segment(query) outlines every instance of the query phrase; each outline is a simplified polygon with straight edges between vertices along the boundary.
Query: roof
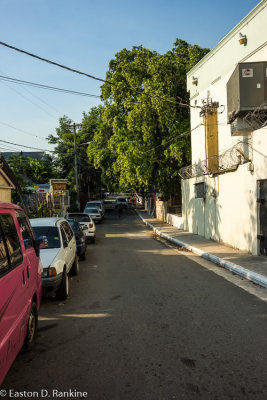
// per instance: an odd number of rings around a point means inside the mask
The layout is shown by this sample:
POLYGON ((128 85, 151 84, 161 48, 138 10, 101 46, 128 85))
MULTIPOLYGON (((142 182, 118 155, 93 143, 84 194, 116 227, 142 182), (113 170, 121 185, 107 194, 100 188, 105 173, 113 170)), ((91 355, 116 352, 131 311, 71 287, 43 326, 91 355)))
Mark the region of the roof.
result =
POLYGON ((20 207, 17 205, 11 203, 5 202, 0 201, 0 209, 11 209, 22 210, 21 207, 20 207))
POLYGON ((29 157, 35 159, 41 160, 44 157, 45 153, 46 152, 25 152, 21 151, 19 152, 2 152, 2 153, 6 159, 13 155, 21 155, 21 157, 25 158, 29 157))
POLYGON ((61 221, 65 220, 64 218, 60 217, 51 217, 47 218, 38 218, 30 219, 30 222, 33 227, 42 226, 56 226, 59 221, 61 221))
POLYGON ((0 153, 0 172, 8 182, 11 185, 9 186, 14 186, 14 188, 21 189, 18 181, 13 172, 6 161, 2 153, 0 153))

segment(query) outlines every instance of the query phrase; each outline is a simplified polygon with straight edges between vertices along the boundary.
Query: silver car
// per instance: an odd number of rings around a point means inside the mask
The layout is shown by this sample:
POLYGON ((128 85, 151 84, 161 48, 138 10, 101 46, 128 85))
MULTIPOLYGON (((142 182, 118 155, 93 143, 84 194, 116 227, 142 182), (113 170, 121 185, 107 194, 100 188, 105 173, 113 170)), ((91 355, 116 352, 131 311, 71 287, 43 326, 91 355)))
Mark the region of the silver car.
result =
POLYGON ((93 208, 89 207, 91 208, 85 208, 84 210, 84 214, 86 214, 90 215, 92 219, 96 222, 101 222, 103 218, 103 216, 101 210, 98 208, 93 208))
POLYGON ((96 229, 95 224, 92 218, 89 214, 74 212, 76 213, 68 213, 68 217, 74 219, 80 224, 84 234, 86 235, 87 241, 90 241, 91 243, 95 243, 96 233, 96 229))

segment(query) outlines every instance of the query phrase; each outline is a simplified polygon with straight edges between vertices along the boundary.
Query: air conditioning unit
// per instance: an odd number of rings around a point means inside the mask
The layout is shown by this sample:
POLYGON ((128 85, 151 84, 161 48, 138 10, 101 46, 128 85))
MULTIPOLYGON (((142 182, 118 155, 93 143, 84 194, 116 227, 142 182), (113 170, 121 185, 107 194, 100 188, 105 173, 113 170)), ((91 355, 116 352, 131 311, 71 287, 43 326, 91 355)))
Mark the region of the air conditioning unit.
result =
POLYGON ((267 108, 267 62, 248 62, 246 63, 239 63, 227 83, 227 97, 228 119, 228 123, 233 124, 232 129, 232 135, 247 135, 248 132, 259 128, 247 123, 246 120, 242 121, 249 113, 262 106, 267 108))

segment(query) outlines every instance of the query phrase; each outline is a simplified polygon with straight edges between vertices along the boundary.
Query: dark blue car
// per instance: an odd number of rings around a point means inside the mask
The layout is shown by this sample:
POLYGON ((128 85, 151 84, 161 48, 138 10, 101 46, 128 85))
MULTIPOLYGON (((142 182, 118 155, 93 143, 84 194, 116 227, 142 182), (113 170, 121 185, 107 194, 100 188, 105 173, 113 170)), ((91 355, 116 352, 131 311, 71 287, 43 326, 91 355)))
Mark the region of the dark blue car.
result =
POLYGON ((75 235, 76 240, 77 254, 78 255, 80 260, 85 260, 86 256, 87 241, 86 237, 83 232, 79 224, 76 220, 68 218, 67 220, 71 227, 75 235))

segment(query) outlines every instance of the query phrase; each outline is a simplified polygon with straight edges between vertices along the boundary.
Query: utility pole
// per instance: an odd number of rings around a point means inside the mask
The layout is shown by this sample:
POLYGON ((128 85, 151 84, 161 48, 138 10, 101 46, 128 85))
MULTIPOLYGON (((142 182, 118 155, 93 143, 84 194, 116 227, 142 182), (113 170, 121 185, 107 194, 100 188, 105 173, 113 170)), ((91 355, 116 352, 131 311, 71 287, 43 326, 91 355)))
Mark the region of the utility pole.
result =
POLYGON ((76 133, 76 128, 78 128, 82 125, 80 124, 73 123, 73 125, 68 126, 71 128, 73 128, 74 140, 74 157, 75 175, 75 181, 77 197, 77 205, 79 212, 80 210, 80 203, 79 192, 79 188, 78 169, 78 165, 77 152, 76 133))

